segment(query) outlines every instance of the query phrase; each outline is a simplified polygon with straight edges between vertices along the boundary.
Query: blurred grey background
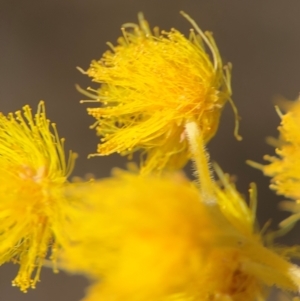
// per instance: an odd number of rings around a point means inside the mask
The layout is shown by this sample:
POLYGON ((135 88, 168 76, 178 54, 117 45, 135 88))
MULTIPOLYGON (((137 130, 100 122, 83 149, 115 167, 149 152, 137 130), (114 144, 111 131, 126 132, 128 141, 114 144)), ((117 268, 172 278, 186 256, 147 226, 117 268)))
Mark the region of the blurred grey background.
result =
MULTIPOLYGON (((90 171, 98 177, 108 176, 113 166, 125 167, 125 160, 116 155, 110 157, 87 159, 87 154, 95 152, 98 139, 89 127, 94 120, 85 113, 86 105, 78 103, 83 97, 75 89, 76 82, 85 88, 90 85, 90 80, 76 70, 76 65, 86 69, 92 59, 99 59, 107 48, 106 41, 115 43, 120 34, 120 28, 123 23, 136 21, 138 12, 143 11, 151 26, 158 25, 162 30, 174 27, 187 34, 191 25, 178 13, 183 10, 193 17, 202 29, 213 31, 224 61, 233 63, 233 97, 242 118, 240 132, 244 138, 242 142, 236 141, 233 136, 234 118, 229 104, 225 109, 217 136, 208 146, 212 159, 218 162, 226 172, 237 175, 238 179, 237 186, 242 193, 247 194, 248 184, 253 181, 257 182, 259 199, 258 218, 262 226, 271 217, 275 224, 286 215, 277 211, 278 198, 268 189, 269 179, 263 177, 260 172, 245 165, 245 160, 250 159, 261 162, 264 154, 273 153, 273 149, 265 144, 265 137, 270 135, 277 136, 277 127, 280 121, 274 109, 272 101, 277 94, 295 100, 300 90, 300 0, 263 0, 96 0, 18 0, 0 0, 0 111, 6 113, 17 110, 27 103, 35 109, 40 99, 45 99, 48 117, 57 124, 61 136, 67 139, 66 148, 78 152, 80 156, 73 175, 83 176, 90 171)), ((54 276, 51 271, 46 269, 42 270, 42 280, 35 291, 31 290, 25 295, 9 285, 15 274, 16 267, 8 265, 0 268, 0 300, 11 301, 78 301, 83 297, 86 280, 78 276, 70 276, 63 273, 54 276)), ((292 244, 300 241, 298 227, 285 239, 286 243, 292 244)))

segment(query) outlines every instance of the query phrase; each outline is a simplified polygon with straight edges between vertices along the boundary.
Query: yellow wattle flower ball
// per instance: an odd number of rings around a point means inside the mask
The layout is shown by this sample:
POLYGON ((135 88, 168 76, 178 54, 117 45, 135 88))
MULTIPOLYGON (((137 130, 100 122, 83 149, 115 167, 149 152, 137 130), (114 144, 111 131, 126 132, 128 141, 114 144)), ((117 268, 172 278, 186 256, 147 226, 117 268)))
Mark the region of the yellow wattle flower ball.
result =
POLYGON ((269 143, 276 147, 276 156, 265 155, 264 159, 270 162, 270 164, 264 165, 249 161, 249 164, 256 168, 261 169, 265 175, 272 178, 270 188, 276 191, 277 194, 282 195, 293 200, 292 202, 282 202, 281 207, 285 210, 290 211, 294 214, 280 224, 284 227, 289 226, 300 219, 300 137, 300 100, 292 102, 285 101, 281 104, 286 111, 285 115, 278 110, 277 110, 281 119, 281 123, 278 129, 280 134, 278 139, 270 138, 268 139, 269 143))
POLYGON ((64 197, 62 187, 66 185, 67 179, 73 168, 74 164, 75 154, 70 153, 67 163, 64 152, 64 140, 59 138, 55 125, 46 118, 44 102, 40 102, 37 113, 33 116, 28 105, 23 108, 23 112, 18 111, 14 114, 10 113, 6 116, 0 113, 0 196, 0 264, 7 262, 13 262, 20 265, 18 273, 13 282, 13 286, 18 286, 24 292, 30 287, 34 288, 39 278, 41 268, 48 252, 52 252, 51 258, 55 263, 57 250, 64 241, 64 225, 67 221, 66 214, 67 202, 64 197))
POLYGON ((118 45, 114 46, 109 42, 110 50, 105 53, 99 61, 92 61, 90 68, 85 73, 96 82, 101 84, 94 97, 101 107, 89 108, 87 112, 98 120, 93 126, 101 138, 101 142, 98 146, 98 155, 108 155, 115 152, 125 155, 130 155, 137 150, 141 150, 141 173, 146 174, 152 171, 160 171, 164 169, 176 170, 184 166, 191 157, 185 131, 185 123, 193 121, 197 123, 203 134, 204 141, 208 142, 215 134, 218 127, 220 115, 224 105, 229 100, 235 112, 237 129, 237 113, 231 98, 230 75, 230 65, 223 68, 223 64, 211 33, 203 33, 192 19, 184 13, 182 13, 196 29, 191 31, 188 39, 175 28, 168 32, 154 28, 153 33, 146 20, 139 13, 139 24, 125 24, 122 29, 123 35, 118 41, 118 45))
POLYGON ((265 156, 265 159, 271 162, 269 165, 264 166, 263 171, 265 175, 272 177, 272 183, 271 188, 275 190, 279 194, 296 200, 300 200, 300 100, 298 100, 293 103, 289 103, 288 111, 283 115, 281 117, 281 124, 279 128, 280 136, 276 144, 276 152, 277 156, 265 156))
POLYGON ((270 249, 264 247, 261 236, 255 228, 255 201, 252 196, 251 209, 225 176, 221 174, 224 190, 212 182, 216 203, 207 203, 194 184, 179 175, 171 177, 142 177, 122 172, 119 176, 71 189, 68 195, 86 201, 86 207, 78 211, 74 221, 78 227, 67 229, 73 244, 66 248, 61 263, 67 270, 87 275, 94 281, 83 301, 113 300, 118 301, 148 301, 152 300, 247 301, 264 300, 269 288, 274 285, 285 290, 298 291, 300 286, 300 269, 289 262, 283 257, 270 249))

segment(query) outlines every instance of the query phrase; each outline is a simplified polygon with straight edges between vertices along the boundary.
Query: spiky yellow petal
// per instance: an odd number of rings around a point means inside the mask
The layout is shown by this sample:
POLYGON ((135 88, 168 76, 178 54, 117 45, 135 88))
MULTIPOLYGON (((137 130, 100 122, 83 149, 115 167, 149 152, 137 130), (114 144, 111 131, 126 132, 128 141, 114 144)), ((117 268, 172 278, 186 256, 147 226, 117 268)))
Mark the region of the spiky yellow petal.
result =
POLYGON ((96 101, 100 102, 100 107, 88 109, 88 113, 98 119, 94 126, 102 142, 98 147, 98 155, 108 155, 115 152, 125 155, 129 155, 138 150, 142 152, 141 161, 142 173, 146 174, 152 171, 160 171, 164 169, 180 169, 191 157, 185 132, 185 124, 189 121, 195 121, 201 129, 206 143, 214 136, 218 127, 220 115, 224 105, 229 100, 233 106, 231 99, 230 76, 230 65, 224 71, 220 56, 211 33, 203 33, 192 19, 183 13, 195 28, 197 35, 192 29, 189 39, 173 28, 170 32, 161 31, 155 28, 153 33, 141 13, 139 17, 139 24, 125 24, 123 29, 123 37, 119 38, 117 47, 110 44, 112 50, 106 52, 99 61, 92 61, 91 65, 86 74, 101 85, 95 96, 96 101))
POLYGON ((11 261, 20 265, 19 273, 12 283, 25 292, 30 286, 34 288, 39 278, 40 271, 43 261, 50 249, 54 260, 56 250, 60 243, 63 236, 63 222, 65 218, 64 206, 66 206, 61 188, 65 184, 74 164, 75 154, 70 153, 69 159, 67 163, 64 152, 64 140, 59 138, 55 125, 46 118, 44 102, 40 102, 37 113, 33 116, 28 105, 23 108, 23 112, 18 111, 14 114, 10 113, 6 116, 0 113, 0 199, 0 264, 11 261))

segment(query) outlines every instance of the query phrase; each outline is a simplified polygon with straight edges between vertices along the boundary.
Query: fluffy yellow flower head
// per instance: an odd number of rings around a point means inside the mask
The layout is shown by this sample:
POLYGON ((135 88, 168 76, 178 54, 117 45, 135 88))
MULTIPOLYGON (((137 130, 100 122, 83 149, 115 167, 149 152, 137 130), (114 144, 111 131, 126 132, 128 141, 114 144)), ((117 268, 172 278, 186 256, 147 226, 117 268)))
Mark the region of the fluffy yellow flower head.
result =
POLYGON ((224 70, 219 53, 211 33, 203 33, 190 17, 182 13, 196 29, 197 35, 192 29, 188 39, 174 28, 169 32, 161 31, 157 28, 151 31, 146 20, 139 13, 139 24, 125 24, 122 29, 123 37, 119 38, 117 47, 110 44, 111 50, 107 51, 99 61, 92 61, 91 66, 85 73, 101 85, 94 98, 100 103, 100 107, 88 109, 88 113, 98 120, 94 125, 98 135, 102 137, 98 149, 99 155, 108 155, 115 152, 125 155, 129 155, 138 150, 142 150, 141 163, 141 173, 147 174, 151 171, 160 171, 164 169, 178 169, 185 165, 191 156, 186 138, 184 126, 189 121, 195 121, 202 130, 206 143, 214 136, 219 124, 220 114, 226 101, 230 101, 237 117, 237 113, 231 99, 230 74, 229 64, 224 70))
POLYGON ((282 203, 283 209, 297 213, 281 225, 286 225, 299 219, 300 217, 300 210, 299 206, 300 198, 300 100, 293 102, 288 102, 286 101, 282 103, 283 107, 287 110, 286 114, 282 114, 278 109, 278 112, 281 118, 281 124, 278 129, 280 134, 279 139, 269 139, 270 144, 273 144, 276 148, 276 156, 271 156, 267 155, 263 157, 271 163, 269 165, 263 165, 249 161, 250 165, 256 168, 261 169, 266 176, 272 177, 271 183, 270 187, 278 194, 297 201, 292 203, 282 203))
MULTIPOLYGON (((141 177, 133 174, 123 173, 117 177, 96 182, 89 185, 81 185, 70 191, 69 196, 85 200, 87 206, 78 212, 76 217, 78 228, 67 230, 74 243, 65 252, 62 262, 66 269, 88 275, 95 281, 84 301, 113 300, 148 301, 152 300, 247 301, 263 300, 269 288, 274 285, 286 290, 297 291, 300 286, 300 270, 278 254, 263 246, 262 240, 254 225, 255 213, 255 192, 252 186, 252 200, 250 208, 224 175, 220 172, 224 188, 220 188, 209 178, 213 193, 209 198, 183 177, 179 175, 171 177, 141 177)), ((208 173, 200 171, 201 176, 208 173)))
POLYGON ((55 251, 63 239, 63 223, 66 219, 64 210, 66 206, 61 189, 73 168, 75 154, 70 154, 68 163, 66 163, 63 139, 59 139, 55 125, 50 123, 46 118, 44 103, 40 102, 37 112, 33 117, 29 106, 23 107, 23 112, 18 111, 14 114, 10 113, 7 117, 0 112, 0 199, 0 264, 11 261, 20 265, 18 274, 12 285, 19 286, 24 292, 30 287, 34 288, 39 277, 41 267, 50 247, 52 251, 52 259, 55 260, 55 251))

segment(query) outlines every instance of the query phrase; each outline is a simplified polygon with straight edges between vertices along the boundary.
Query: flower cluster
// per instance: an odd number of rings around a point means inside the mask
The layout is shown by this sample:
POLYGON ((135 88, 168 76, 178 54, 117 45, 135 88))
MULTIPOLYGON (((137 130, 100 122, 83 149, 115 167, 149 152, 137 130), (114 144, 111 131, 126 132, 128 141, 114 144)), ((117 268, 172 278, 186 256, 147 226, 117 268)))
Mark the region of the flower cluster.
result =
POLYGON ((290 211, 294 214, 280 224, 284 227, 293 225, 296 221, 300 219, 300 209, 299 205, 300 199, 300 100, 292 102, 285 101, 280 104, 286 112, 286 114, 282 114, 279 110, 277 110, 281 119, 281 124, 278 129, 280 134, 279 139, 269 138, 268 142, 276 147, 276 156, 267 155, 263 158, 271 163, 267 165, 263 165, 250 161, 249 163, 255 167, 262 170, 266 176, 272 177, 270 188, 276 191, 277 194, 285 196, 285 197, 294 200, 292 201, 286 201, 281 203, 281 207, 285 210, 290 211))
MULTIPOLYGON (((213 191, 211 198, 215 203, 207 203, 207 195, 203 195, 195 183, 189 182, 181 173, 162 177, 152 176, 141 177, 137 175, 124 172, 112 178, 94 182, 90 184, 81 184, 70 192, 73 197, 86 200, 86 210, 79 211, 74 221, 82 226, 69 231, 72 243, 70 248, 66 249, 62 262, 67 270, 88 275, 94 281, 84 301, 92 301, 101 299, 130 300, 263 300, 272 284, 287 290, 298 291, 300 282, 299 269, 275 252, 263 246, 263 239, 255 225, 255 188, 252 184, 251 209, 247 206, 246 202, 236 190, 233 184, 219 171, 223 187, 219 186, 210 179, 213 191)), ((199 171, 201 176, 207 174, 207 165, 199 171)))
MULTIPOLYGON (((272 239, 275 235, 266 236, 256 223, 257 196, 255 183, 250 184, 248 203, 216 163, 213 168, 219 179, 215 182, 206 145, 216 132, 223 107, 228 100, 232 105, 236 120, 235 134, 237 138, 238 120, 237 111, 231 99, 230 76, 230 65, 224 68, 211 33, 203 33, 189 15, 181 13, 194 27, 188 39, 175 29, 167 32, 156 29, 152 31, 143 16, 139 14, 139 25, 125 24, 117 46, 110 45, 111 49, 98 61, 94 61, 86 73, 102 86, 92 94, 79 88, 84 93, 93 97, 100 106, 88 109, 88 113, 96 118, 95 126, 102 142, 98 147, 99 155, 108 155, 114 152, 129 156, 139 149, 142 155, 141 164, 130 171, 117 171, 111 178, 68 182, 68 178, 73 168, 76 155, 71 152, 67 161, 64 150, 64 140, 60 139, 55 126, 46 118, 44 102, 40 102, 37 113, 33 116, 29 105, 14 114, 0 115, 0 263, 13 262, 21 266, 13 284, 23 291, 35 286, 48 253, 55 269, 57 264, 62 269, 87 276, 92 282, 84 301, 108 300, 119 301, 251 301, 264 300, 273 285, 292 294, 300 291, 300 268, 290 260, 300 255, 299 247, 277 247, 272 239), (189 181, 180 170, 190 158, 194 161, 196 181, 189 181)), ((287 114, 282 116, 281 137, 275 141, 278 157, 266 157, 271 163, 267 166, 251 164, 262 169, 265 174, 272 177, 272 188, 297 202, 300 194, 298 169, 300 140, 300 104, 296 101, 287 114)), ((298 219, 299 211, 296 203, 285 203, 285 209, 296 212, 290 219, 298 219)))
POLYGON ((141 173, 146 174, 155 171, 181 169, 191 157, 185 133, 185 124, 190 121, 195 121, 203 133, 205 142, 209 141, 215 134, 219 123, 220 114, 226 101, 230 101, 237 116, 236 110, 231 99, 230 74, 230 64, 223 69, 223 64, 211 33, 203 33, 193 21, 183 13, 194 25, 196 32, 192 29, 189 38, 174 29, 168 32, 160 31, 156 27, 152 32, 142 15, 139 15, 139 25, 133 24, 125 24, 123 28, 123 37, 119 38, 117 47, 110 44, 111 49, 105 53, 99 61, 92 61, 91 66, 85 73, 96 82, 101 84, 94 97, 101 107, 87 109, 88 113, 97 119, 94 126, 102 142, 98 147, 98 155, 108 155, 115 152, 125 155, 129 155, 137 150, 141 150, 141 173))
POLYGON ((44 260, 50 248, 52 253, 51 258, 55 262, 58 249, 64 241, 64 224, 67 220, 66 216, 68 205, 67 201, 64 197, 63 186, 67 184, 67 179, 73 168, 76 154, 70 153, 67 163, 64 152, 64 140, 59 138, 55 124, 50 124, 46 117, 44 102, 40 102, 37 113, 33 116, 29 106, 23 107, 23 114, 20 110, 14 114, 10 113, 6 116, 0 113, 0 199, 0 264, 11 261, 20 264, 20 269, 12 285, 19 286, 24 292, 30 287, 35 287, 44 260))

